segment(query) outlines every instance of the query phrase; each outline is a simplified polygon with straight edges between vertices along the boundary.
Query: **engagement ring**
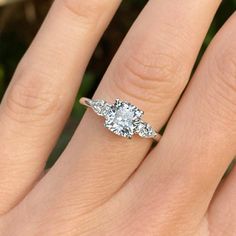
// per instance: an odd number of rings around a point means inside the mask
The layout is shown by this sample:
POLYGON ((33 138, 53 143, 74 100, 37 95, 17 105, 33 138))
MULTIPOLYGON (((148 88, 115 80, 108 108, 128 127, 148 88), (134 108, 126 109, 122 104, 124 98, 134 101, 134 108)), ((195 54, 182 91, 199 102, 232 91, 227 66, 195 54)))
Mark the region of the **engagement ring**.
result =
POLYGON ((124 137, 131 139, 134 134, 138 134, 141 138, 151 138, 159 141, 162 136, 153 129, 151 125, 141 119, 144 112, 135 106, 128 102, 116 99, 114 104, 111 104, 103 100, 96 100, 85 98, 84 97, 80 99, 80 103, 88 107, 93 109, 96 114, 105 118, 105 122, 104 126, 109 130, 115 134, 124 137))

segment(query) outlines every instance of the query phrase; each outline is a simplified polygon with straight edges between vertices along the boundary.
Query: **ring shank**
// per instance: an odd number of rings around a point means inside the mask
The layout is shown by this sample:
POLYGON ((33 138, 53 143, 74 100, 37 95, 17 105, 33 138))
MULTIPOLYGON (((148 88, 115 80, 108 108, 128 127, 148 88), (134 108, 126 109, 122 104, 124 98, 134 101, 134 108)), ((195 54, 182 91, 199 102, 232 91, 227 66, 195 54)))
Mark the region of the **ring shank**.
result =
POLYGON ((156 131, 156 136, 152 138, 157 142, 159 142, 162 136, 156 131))
POLYGON ((81 97, 79 101, 80 103, 81 104, 89 108, 92 108, 91 104, 92 100, 92 99, 87 98, 83 97, 82 98, 81 97))

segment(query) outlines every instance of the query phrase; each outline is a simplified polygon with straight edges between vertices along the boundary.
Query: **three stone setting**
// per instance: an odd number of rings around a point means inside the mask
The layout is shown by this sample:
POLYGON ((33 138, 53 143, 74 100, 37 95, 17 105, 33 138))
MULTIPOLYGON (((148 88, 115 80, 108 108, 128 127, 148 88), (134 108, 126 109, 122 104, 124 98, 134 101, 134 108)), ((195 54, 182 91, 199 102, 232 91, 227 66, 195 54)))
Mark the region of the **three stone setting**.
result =
POLYGON ((89 106, 93 109, 95 113, 105 118, 105 122, 104 126, 112 132, 120 136, 125 137, 131 139, 134 134, 138 134, 140 136, 144 138, 155 138, 157 135, 156 131, 147 123, 141 119, 144 112, 135 106, 128 102, 116 99, 114 104, 110 104, 103 100, 89 100, 89 106))

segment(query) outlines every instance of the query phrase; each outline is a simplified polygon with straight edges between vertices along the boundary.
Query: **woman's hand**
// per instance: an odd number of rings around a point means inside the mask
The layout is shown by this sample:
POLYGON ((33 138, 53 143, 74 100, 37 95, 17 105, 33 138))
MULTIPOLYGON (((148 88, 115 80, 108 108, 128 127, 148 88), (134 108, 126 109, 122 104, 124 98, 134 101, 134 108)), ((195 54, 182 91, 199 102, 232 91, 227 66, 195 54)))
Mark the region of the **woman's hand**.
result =
POLYGON ((39 33, 19 65, 0 107, 0 235, 5 236, 69 236, 73 235, 112 236, 193 236, 232 236, 236 234, 236 175, 235 168, 216 191, 220 181, 236 152, 236 14, 231 17, 212 42, 173 114, 173 110, 188 81, 199 50, 220 1, 192 0, 150 0, 131 29, 117 53, 95 94, 95 98, 100 98, 112 102, 117 98, 130 101, 145 111, 145 119, 158 129, 171 117, 160 143, 150 152, 151 141, 137 137, 130 140, 119 137, 104 129, 101 119, 91 111, 87 112, 69 144, 57 163, 46 175, 42 177, 46 160, 52 150, 69 114, 87 64, 102 34, 115 12, 120 2, 119 0, 56 0, 39 33))

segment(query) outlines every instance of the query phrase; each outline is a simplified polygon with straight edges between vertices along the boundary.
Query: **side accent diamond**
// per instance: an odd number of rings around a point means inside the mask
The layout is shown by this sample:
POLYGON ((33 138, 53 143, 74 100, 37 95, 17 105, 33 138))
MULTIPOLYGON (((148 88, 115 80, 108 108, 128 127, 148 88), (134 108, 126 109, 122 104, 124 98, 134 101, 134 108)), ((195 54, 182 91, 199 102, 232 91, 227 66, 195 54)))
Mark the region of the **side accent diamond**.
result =
POLYGON ((108 113, 109 113, 111 109, 111 105, 106 102, 103 100, 95 100, 91 101, 90 105, 94 111, 94 112, 100 116, 102 116, 106 117, 108 113))
POLYGON ((140 137, 147 138, 152 138, 156 136, 157 134, 155 130, 147 123, 142 121, 141 120, 137 128, 136 133, 138 133, 140 137))

